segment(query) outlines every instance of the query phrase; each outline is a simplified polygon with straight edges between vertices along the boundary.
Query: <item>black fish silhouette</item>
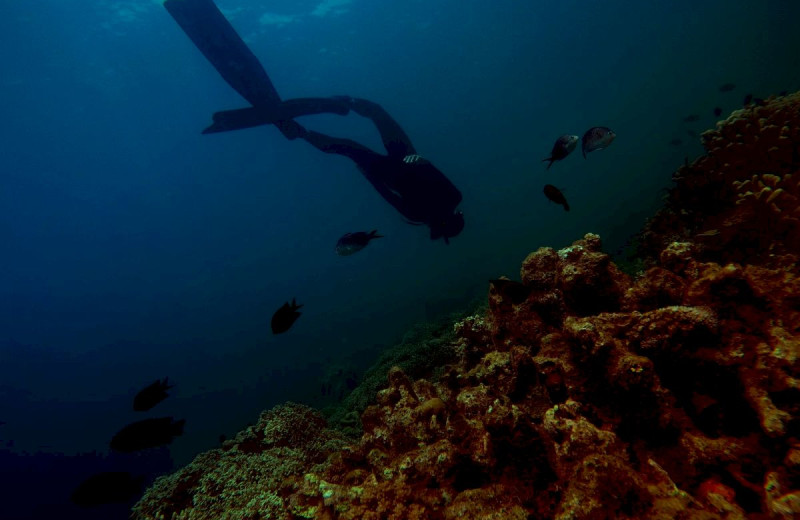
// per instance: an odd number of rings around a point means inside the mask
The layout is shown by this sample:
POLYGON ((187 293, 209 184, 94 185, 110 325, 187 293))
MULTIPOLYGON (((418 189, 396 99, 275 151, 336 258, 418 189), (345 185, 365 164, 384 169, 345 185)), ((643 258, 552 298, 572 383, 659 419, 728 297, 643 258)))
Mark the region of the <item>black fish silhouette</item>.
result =
POLYGON ((131 452, 170 444, 174 438, 182 434, 185 420, 175 421, 171 416, 162 418, 146 419, 129 424, 116 433, 110 443, 111 450, 120 452, 131 452))
POLYGON ((736 87, 737 86, 733 83, 726 83, 722 85, 717 89, 721 92, 728 92, 733 91, 736 87))
POLYGON ((165 399, 170 395, 166 391, 175 385, 168 385, 168 377, 161 380, 156 380, 151 384, 139 391, 134 398, 133 407, 134 411, 146 411, 152 408, 157 404, 165 399))
POLYGON ((274 334, 278 334, 286 332, 293 324, 302 313, 296 311, 304 305, 297 305, 295 299, 293 298, 291 305, 287 302, 274 313, 271 322, 271 329, 274 334))
POLYGON ((563 206, 566 212, 570 210, 569 204, 561 191, 553 185, 548 184, 544 186, 543 191, 547 198, 552 201, 563 206))

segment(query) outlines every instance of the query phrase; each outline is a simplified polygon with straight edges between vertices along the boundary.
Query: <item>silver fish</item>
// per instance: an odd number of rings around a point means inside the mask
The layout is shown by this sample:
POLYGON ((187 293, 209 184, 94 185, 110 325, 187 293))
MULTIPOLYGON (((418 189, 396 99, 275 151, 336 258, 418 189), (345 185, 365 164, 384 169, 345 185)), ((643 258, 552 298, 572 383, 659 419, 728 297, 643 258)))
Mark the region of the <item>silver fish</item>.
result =
POLYGON ((556 140, 551 152, 551 156, 542 160, 544 161, 549 161, 547 168, 548 170, 553 163, 553 162, 561 160, 568 156, 576 147, 579 137, 575 135, 562 135, 556 140))
POLYGON ((586 154, 590 152, 603 149, 609 146, 616 136, 616 134, 610 129, 606 127, 594 127, 585 132, 582 139, 582 151, 584 158, 586 158, 586 154))
POLYGON ((342 236, 338 241, 335 249, 337 254, 341 256, 348 256, 359 251, 368 245, 370 241, 376 238, 382 238, 382 235, 377 234, 377 230, 373 230, 370 232, 360 232, 348 233, 342 236))

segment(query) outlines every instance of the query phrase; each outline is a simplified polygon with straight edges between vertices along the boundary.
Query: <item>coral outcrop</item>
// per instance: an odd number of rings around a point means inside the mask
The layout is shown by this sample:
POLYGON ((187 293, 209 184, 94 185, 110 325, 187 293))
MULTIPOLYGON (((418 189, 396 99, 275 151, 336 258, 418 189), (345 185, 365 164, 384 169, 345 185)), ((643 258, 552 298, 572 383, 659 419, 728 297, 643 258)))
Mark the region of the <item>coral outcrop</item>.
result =
POLYGON ((496 280, 489 290, 489 313, 456 323, 458 359, 437 382, 410 379, 399 367, 388 372, 388 385, 362 416, 364 434, 359 442, 345 447, 311 410, 285 407, 263 415, 259 424, 172 477, 159 481, 136 510, 141 518, 251 518, 430 519, 472 518, 525 519, 668 518, 789 518, 800 513, 799 370, 800 340, 800 281, 794 273, 755 266, 722 265, 694 260, 691 244, 674 243, 661 254, 660 264, 635 281, 617 270, 601 250, 598 236, 590 235, 559 252, 544 247, 524 260, 520 282, 496 280))
POLYGON ((674 186, 670 191, 666 205, 651 221, 641 237, 642 248, 649 256, 656 257, 661 250, 673 241, 693 241, 699 246, 696 253, 700 259, 714 259, 723 263, 730 262, 784 266, 795 263, 800 245, 800 112, 800 92, 772 99, 760 104, 754 104, 733 112, 727 119, 717 123, 717 128, 702 133, 702 141, 707 153, 678 170, 673 176, 674 186))
POLYGON ((678 173, 669 206, 654 219, 643 238, 652 266, 635 279, 620 271, 602 250, 599 236, 589 234, 565 249, 541 248, 523 260, 519 282, 503 278, 490 282, 487 311, 455 322, 454 358, 435 380, 413 377, 399 367, 391 368, 374 404, 362 413, 363 436, 350 442, 325 427, 320 415, 297 405, 267 411, 257 425, 172 476, 158 480, 134 510, 134 519, 208 519, 477 520, 724 519, 786 520, 800 517, 800 271, 797 259, 797 119, 800 96, 794 95, 742 110, 705 137, 710 153, 678 173))
POLYGON ((340 451, 347 443, 340 433, 325 428, 325 421, 319 413, 303 405, 288 403, 263 413, 256 424, 239 433, 235 438, 224 442, 222 448, 202 453, 190 464, 173 475, 160 478, 133 509, 132 518, 165 519, 211 519, 222 520, 268 518, 281 520, 295 518, 288 512, 284 498, 285 490, 296 477, 308 472, 320 471, 327 466, 327 455, 340 451))

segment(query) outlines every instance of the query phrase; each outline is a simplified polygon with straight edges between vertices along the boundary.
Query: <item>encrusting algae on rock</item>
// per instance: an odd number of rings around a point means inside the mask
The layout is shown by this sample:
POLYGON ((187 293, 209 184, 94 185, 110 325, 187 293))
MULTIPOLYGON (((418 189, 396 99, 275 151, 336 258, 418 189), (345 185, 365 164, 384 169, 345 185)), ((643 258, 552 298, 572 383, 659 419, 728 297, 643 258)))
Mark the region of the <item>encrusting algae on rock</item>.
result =
POLYGON ((502 279, 491 282, 487 314, 468 317, 455 324, 457 358, 436 381, 409 378, 399 367, 388 371, 388 385, 362 414, 363 436, 355 442, 328 429, 316 411, 290 404, 265 413, 258 424, 169 477, 159 479, 134 509, 134 519, 356 519, 360 520, 541 519, 800 519, 800 270, 796 261, 800 246, 793 223, 798 207, 789 182, 799 177, 797 124, 778 120, 798 112, 800 97, 795 94, 734 115, 708 138, 709 154, 678 174, 668 207, 655 218, 644 235, 651 268, 635 279, 620 271, 601 249, 600 237, 590 234, 561 251, 543 247, 524 260, 518 282, 502 279), (748 179, 773 190, 750 200, 748 179), (779 209, 761 218, 762 207, 779 186, 785 192, 769 201, 779 209), (699 204, 712 193, 720 196, 712 210, 699 204), (764 153, 770 161, 751 160, 748 155, 764 153), (737 221, 747 233, 737 237, 737 221))

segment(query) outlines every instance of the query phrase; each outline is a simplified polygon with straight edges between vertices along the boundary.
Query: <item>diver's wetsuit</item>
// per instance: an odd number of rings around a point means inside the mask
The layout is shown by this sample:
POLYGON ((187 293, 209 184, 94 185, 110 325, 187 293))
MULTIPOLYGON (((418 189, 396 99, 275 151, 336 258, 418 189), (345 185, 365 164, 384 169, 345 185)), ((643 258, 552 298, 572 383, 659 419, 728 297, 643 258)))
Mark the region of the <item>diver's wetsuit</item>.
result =
POLYGON ((371 119, 380 133, 387 155, 380 154, 352 140, 334 137, 314 131, 305 132, 301 137, 321 151, 345 156, 353 160, 367 179, 385 199, 401 213, 410 223, 423 223, 431 227, 431 238, 454 236, 458 233, 448 233, 442 229, 457 214, 456 209, 462 198, 461 193, 445 175, 428 161, 418 157, 410 139, 395 120, 378 104, 362 99, 354 99, 350 106, 358 114, 371 119))
POLYGON ((351 158, 378 192, 411 223, 424 223, 430 227, 432 239, 453 237, 460 233, 464 224, 463 215, 456 209, 462 197, 458 189, 430 162, 418 157, 407 135, 382 107, 370 101, 348 97, 281 99, 263 67, 212 0, 164 0, 164 6, 189 37, 230 86, 242 95, 252 106, 245 108, 214 113, 213 124, 202 133, 214 133, 274 123, 288 139, 301 137, 317 148, 327 153, 335 153, 351 158), (352 140, 337 138, 305 129, 293 120, 297 116, 324 113, 345 115, 351 110, 372 120, 381 136, 388 155, 381 155, 352 140))

